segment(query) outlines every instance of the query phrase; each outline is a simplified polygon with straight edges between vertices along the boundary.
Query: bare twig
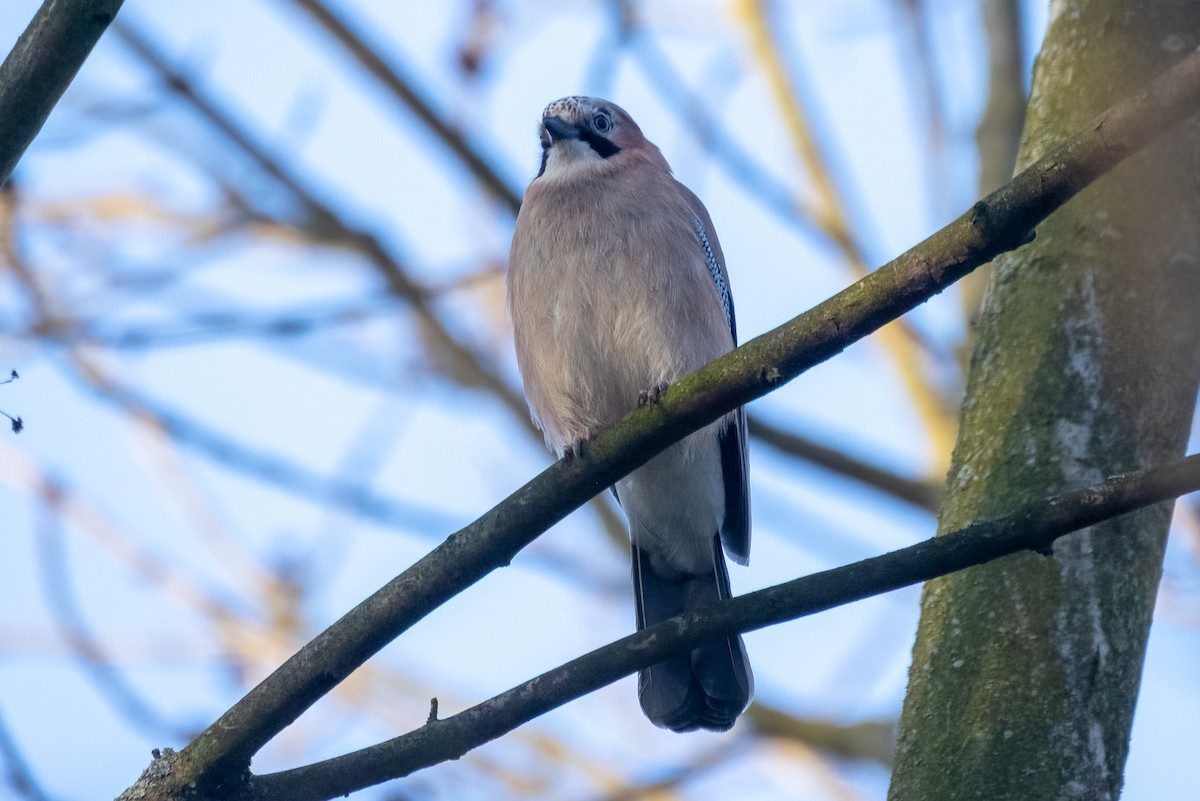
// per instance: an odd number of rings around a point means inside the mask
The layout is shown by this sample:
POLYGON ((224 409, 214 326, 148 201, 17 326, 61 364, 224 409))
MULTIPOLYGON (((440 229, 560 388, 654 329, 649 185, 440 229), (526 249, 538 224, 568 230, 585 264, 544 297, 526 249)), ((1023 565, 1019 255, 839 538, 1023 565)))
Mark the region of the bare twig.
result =
POLYGON ((44 3, 0 67, 0 186, 5 183, 98 40, 121 8, 124 0, 57 0, 44 3))
POLYGON ((100 397, 116 404, 135 417, 149 421, 160 427, 176 441, 196 449, 232 469, 294 494, 382 524, 420 533, 432 530, 444 530, 452 524, 452 517, 425 505, 386 497, 360 484, 323 476, 276 455, 241 443, 217 430, 115 382, 90 361, 77 353, 72 357, 72 363, 91 389, 100 397))
MULTIPOLYGON (((11 421, 11 427, 14 433, 19 433, 23 430, 24 424, 21 417, 13 417, 0 409, 0 413, 11 421)), ((4 381, 0 381, 0 385, 11 383, 20 377, 18 373, 15 369, 10 372, 10 377, 4 381)))
POLYGON ((979 173, 978 188, 980 197, 993 191, 1011 177, 1016 162, 1027 102, 1024 74, 1025 55, 1022 38, 1021 5, 1017 0, 986 0, 983 4, 989 68, 988 91, 985 109, 976 129, 976 145, 979 152, 979 173))
MULTIPOLYGON (((163 596, 198 614, 220 629, 241 624, 245 618, 240 609, 177 566, 160 558, 120 527, 98 506, 59 485, 58 511, 75 530, 91 539, 101 550, 126 567, 131 575, 160 591, 163 596)), ((31 495, 41 494, 53 479, 26 454, 14 450, 0 452, 0 480, 31 495)))
MULTIPOLYGON (((450 598, 510 559, 552 524, 675 441, 743 404, 775 389, 915 307, 998 254, 1028 241, 1039 222, 1123 159, 1200 108, 1200 52, 1194 52, 1139 91, 1110 108, 988 198, 923 243, 822 304, 673 384, 657 403, 638 408, 613 427, 599 431, 581 456, 557 463, 397 577, 317 637, 247 695, 172 760, 170 774, 152 797, 175 798, 187 788, 251 791, 248 762, 261 747, 378 650, 450 598)), ((253 793, 269 786, 296 790, 278 797, 327 798, 461 754, 536 715, 673 653, 736 630, 752 629, 881 592, 1027 548, 1042 547, 1071 529, 1191 490, 1200 480, 1200 456, 1133 475, 967 531, 706 608, 645 630, 453 718, 424 727, 405 738, 338 759, 336 769, 324 764, 254 780, 253 793)))
POLYGON ((176 323, 137 326, 107 331, 102 320, 76 319, 70 328, 64 327, 38 335, 64 344, 101 346, 114 349, 146 349, 176 347, 243 337, 286 338, 302 337, 323 329, 360 324, 396 314, 396 303, 387 297, 376 300, 299 308, 267 314, 257 312, 217 311, 188 315, 176 323))
POLYGON ((196 83, 170 66, 167 58, 145 34, 125 21, 114 26, 114 31, 149 68, 160 76, 168 88, 188 103, 211 125, 305 206, 329 239, 352 246, 365 255, 384 277, 392 293, 409 301, 420 320, 437 342, 473 373, 475 382, 492 391, 517 417, 528 425, 528 415, 524 400, 502 379, 483 364, 479 357, 449 333, 428 302, 428 293, 412 280, 407 269, 375 233, 349 224, 302 176, 252 134, 248 126, 223 107, 196 83))
POLYGON ((818 199, 816 213, 818 223, 834 241, 858 277, 867 273, 866 255, 851 229, 843 192, 834 178, 827 142, 820 142, 810 120, 813 111, 785 64, 778 40, 778 26, 773 26, 765 0, 743 0, 738 6, 739 16, 749 33, 751 49, 761 64, 796 150, 811 180, 818 199))

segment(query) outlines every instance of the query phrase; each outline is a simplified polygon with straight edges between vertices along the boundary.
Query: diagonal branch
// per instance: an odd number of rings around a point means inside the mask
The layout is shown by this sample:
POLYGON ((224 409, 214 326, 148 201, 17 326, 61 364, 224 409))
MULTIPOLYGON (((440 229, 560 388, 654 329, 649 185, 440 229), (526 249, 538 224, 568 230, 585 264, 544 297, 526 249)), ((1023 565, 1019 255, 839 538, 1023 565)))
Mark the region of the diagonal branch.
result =
POLYGON ((430 721, 417 730, 351 754, 288 771, 256 777, 229 799, 323 801, 456 758, 528 721, 643 668, 717 638, 785 622, 1027 550, 1048 553, 1055 539, 1090 525, 1200 489, 1200 454, 1157 467, 1117 476, 1097 486, 1026 505, 1009 515, 983 522, 887 554, 818 573, 722 602, 711 603, 602 647, 449 718, 430 721))
POLYGON ((5 183, 98 40, 121 8, 124 0, 46 0, 0 67, 0 187, 5 183))
MULTIPOLYGON (((751 341, 668 388, 659 402, 636 409, 614 426, 598 433, 579 458, 558 462, 398 576, 309 643, 178 754, 155 797, 175 798, 190 786, 206 791, 223 784, 227 790, 247 780, 250 759, 261 747, 367 659, 438 606, 513 557, 551 525, 669 445, 733 409, 775 389, 925 301, 989 260, 1028 241, 1038 223, 1130 154, 1200 108, 1200 52, 1193 52, 1138 92, 1113 106, 996 192, 924 242, 808 312, 751 341)), ((770 625, 775 604, 783 602, 782 594, 754 594, 650 630, 661 636, 678 628, 691 644, 737 629, 770 625)), ((645 648, 640 657, 611 659, 591 682, 605 683, 671 652, 642 633, 619 646, 645 648)), ((936 546, 935 551, 903 551, 901 561, 923 555, 911 569, 912 582, 966 565, 956 546, 936 546), (923 561, 930 552, 941 559, 938 573, 923 561)), ((897 586, 876 575, 888 563, 871 562, 835 573, 841 579, 878 589, 849 593, 848 600, 897 586)), ((526 686, 507 699, 550 709, 573 697, 574 691, 536 679, 534 699, 526 686)), ((434 736, 444 724, 437 722, 415 734, 418 740, 434 736)), ((822 607, 791 605, 787 614, 793 617, 822 607)), ((1060 519, 1050 516, 1047 530, 1066 531, 1060 519)), ((1026 534, 1018 538, 1015 550, 1037 543, 1026 534)), ((822 586, 830 581, 828 572, 810 580, 822 586)), ((462 752, 443 744, 438 746, 450 757, 462 752)), ((506 711, 510 728, 523 719, 506 711)), ((480 720, 474 711, 467 722, 480 720)))

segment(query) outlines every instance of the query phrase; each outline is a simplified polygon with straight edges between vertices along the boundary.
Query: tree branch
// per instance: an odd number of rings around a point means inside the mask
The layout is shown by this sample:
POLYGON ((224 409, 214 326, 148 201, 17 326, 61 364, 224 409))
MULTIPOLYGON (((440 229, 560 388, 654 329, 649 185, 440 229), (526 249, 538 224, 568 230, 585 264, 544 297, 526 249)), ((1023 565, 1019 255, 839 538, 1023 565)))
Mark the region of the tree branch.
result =
POLYGON ((1026 505, 1009 515, 983 522, 887 554, 818 573, 722 602, 710 603, 602 647, 449 718, 431 721, 413 732, 350 754, 288 771, 256 777, 229 799, 323 801, 456 758, 528 721, 643 668, 717 638, 774 625, 921 582, 1025 550, 1047 552, 1057 538, 1102 521, 1200 489, 1200 454, 1160 466, 1118 476, 1094 487, 1026 505))
POLYGON ((121 8, 124 0, 46 0, 0 67, 0 187, 5 183, 98 40, 121 8))
MULTIPOLYGON (((223 784, 227 790, 249 779, 249 759, 268 741, 373 654, 428 613, 494 569, 508 564, 517 552, 558 520, 672 443, 731 410, 773 390, 938 293, 980 265, 1030 240, 1035 225, 1122 159, 1191 114, 1200 106, 1200 53, 1194 52, 1135 94, 1118 103, 985 200, 921 244, 810 311, 757 338, 669 387, 658 403, 637 408, 616 425, 597 433, 577 459, 560 461, 402 573, 309 643, 171 760, 171 771, 155 797, 174 798, 190 786, 206 793, 223 784)), ((828 607, 833 598, 852 600, 973 564, 963 553, 962 538, 947 538, 952 545, 923 544, 897 554, 804 579, 802 600, 790 599, 788 585, 734 600, 657 626, 609 647, 595 672, 579 678, 570 665, 497 698, 483 713, 479 706, 458 717, 483 740, 491 739, 528 718, 682 648, 741 628, 752 629, 828 607), (680 640, 664 646, 668 633, 680 640)), ((406 762, 393 765, 388 775, 399 775, 429 761, 461 755, 466 750, 441 720, 405 736, 406 762)), ((1057 535, 1066 532, 1061 504, 1048 506, 1043 518, 1029 511, 1017 522, 1025 532, 1003 538, 987 525, 975 539, 980 561, 1041 543, 1027 531, 1036 519, 1057 535)), ((1098 520, 1095 511, 1114 489, 1106 485, 1099 495, 1084 493, 1078 526, 1098 520)), ((1144 503, 1173 495, 1159 492, 1144 503)))

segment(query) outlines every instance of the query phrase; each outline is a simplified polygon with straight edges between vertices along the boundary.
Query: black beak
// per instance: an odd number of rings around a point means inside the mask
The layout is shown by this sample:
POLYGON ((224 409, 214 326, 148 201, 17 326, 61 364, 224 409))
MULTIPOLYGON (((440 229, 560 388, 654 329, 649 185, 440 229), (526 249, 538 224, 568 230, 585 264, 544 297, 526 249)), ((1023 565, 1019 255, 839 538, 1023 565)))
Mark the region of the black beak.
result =
POLYGON ((552 141, 575 139, 579 139, 579 130, 577 126, 562 119, 563 118, 552 116, 547 116, 542 118, 542 124, 550 136, 552 141))

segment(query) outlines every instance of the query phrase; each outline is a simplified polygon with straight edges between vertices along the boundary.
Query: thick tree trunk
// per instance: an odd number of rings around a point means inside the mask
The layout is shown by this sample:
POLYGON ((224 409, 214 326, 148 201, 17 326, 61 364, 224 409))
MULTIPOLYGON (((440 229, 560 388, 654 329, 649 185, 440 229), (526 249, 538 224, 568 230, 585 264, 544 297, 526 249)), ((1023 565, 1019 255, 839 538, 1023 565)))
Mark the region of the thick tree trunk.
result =
MULTIPOLYGON (((1000 260, 990 278, 939 529, 946 532, 1040 497, 1094 483, 1107 475, 1180 456, 1186 444, 1200 370, 1200 130, 1194 120, 1103 178, 1043 223, 1034 243, 1000 260)), ((1052 557, 1026 553, 927 583, 891 789, 891 801, 941 801, 945 799, 1116 799, 1119 794, 1170 512, 1166 504, 1061 539, 1052 557)), ((1196 46, 1200 6, 1192 0, 1131 3, 1114 0, 1054 0, 1048 34, 1039 57, 1020 159, 1027 166, 1070 130, 1196 46)))

